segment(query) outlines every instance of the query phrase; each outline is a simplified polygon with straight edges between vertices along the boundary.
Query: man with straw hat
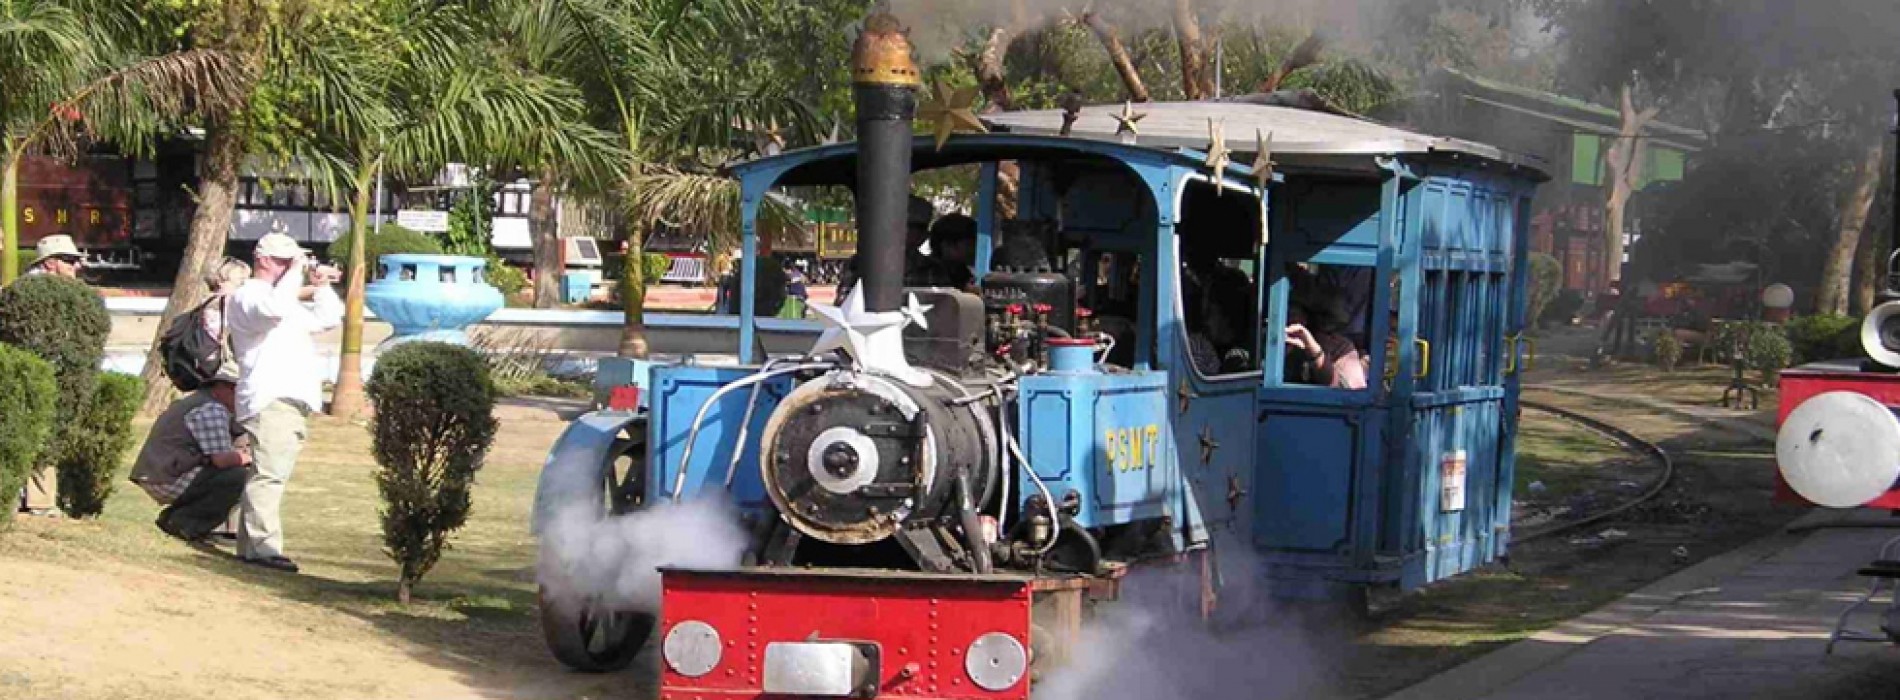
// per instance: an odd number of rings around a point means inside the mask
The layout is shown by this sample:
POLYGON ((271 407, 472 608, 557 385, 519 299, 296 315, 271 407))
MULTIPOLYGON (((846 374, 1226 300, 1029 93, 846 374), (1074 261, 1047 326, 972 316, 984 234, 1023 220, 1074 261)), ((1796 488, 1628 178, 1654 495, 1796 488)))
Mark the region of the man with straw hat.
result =
POLYGON ((79 250, 71 236, 62 234, 44 237, 36 246, 36 257, 24 274, 29 276, 40 275, 51 275, 77 279, 85 257, 79 250))

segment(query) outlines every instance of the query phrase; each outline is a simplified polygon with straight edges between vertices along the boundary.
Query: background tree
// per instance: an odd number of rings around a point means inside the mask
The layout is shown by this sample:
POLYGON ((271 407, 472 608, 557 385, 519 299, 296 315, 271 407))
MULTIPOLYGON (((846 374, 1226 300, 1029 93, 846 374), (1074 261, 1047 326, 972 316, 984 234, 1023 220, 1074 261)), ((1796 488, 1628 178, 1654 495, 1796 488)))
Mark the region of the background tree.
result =
MULTIPOLYGON (((247 154, 298 167, 290 157, 306 152, 314 127, 310 116, 348 114, 362 110, 365 102, 355 91, 362 84, 332 59, 345 54, 351 33, 339 30, 357 21, 357 4, 338 0, 130 0, 136 2, 146 25, 159 34, 152 43, 167 42, 182 49, 204 49, 230 56, 252 80, 242 84, 234 111, 207 115, 199 122, 205 133, 189 236, 158 327, 167 327, 177 315, 202 304, 209 294, 201 279, 224 254, 235 206, 241 166, 247 154)), ((143 373, 147 391, 142 412, 150 416, 164 409, 175 392, 162 373, 156 338, 148 352, 143 373)))
POLYGON ((351 109, 311 114, 318 128, 308 160, 329 169, 350 194, 350 242, 339 370, 332 398, 331 414, 351 418, 362 410, 361 362, 367 265, 364 255, 371 205, 379 174, 386 171, 409 181, 426 181, 452 162, 473 163, 487 171, 555 159, 583 172, 598 171, 616 149, 609 136, 580 121, 584 108, 578 90, 559 79, 506 69, 482 41, 480 19, 455 6, 420 0, 386 0, 346 19, 339 16, 328 28, 342 35, 324 45, 333 50, 320 65, 300 66, 302 72, 327 72, 348 88, 338 91, 355 99, 351 109))
POLYGON ((149 31, 139 22, 137 3, 125 0, 13 0, 0 4, 0 170, 0 275, 0 284, 11 282, 19 272, 19 172, 24 159, 30 155, 75 156, 80 148, 103 137, 112 139, 122 150, 139 152, 149 145, 162 126, 176 126, 183 117, 217 114, 233 108, 246 75, 241 64, 225 52, 202 50, 164 50, 145 40, 149 31))

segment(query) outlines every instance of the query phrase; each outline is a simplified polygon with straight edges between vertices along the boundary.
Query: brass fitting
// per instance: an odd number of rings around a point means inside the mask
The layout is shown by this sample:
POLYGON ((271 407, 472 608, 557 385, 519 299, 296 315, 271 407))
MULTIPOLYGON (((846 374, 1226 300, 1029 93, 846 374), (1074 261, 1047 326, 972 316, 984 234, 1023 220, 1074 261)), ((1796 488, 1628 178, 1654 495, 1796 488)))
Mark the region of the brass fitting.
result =
POLYGON ((886 12, 879 12, 866 18, 863 29, 854 46, 852 56, 852 70, 854 85, 889 85, 907 87, 921 86, 921 77, 912 57, 912 48, 905 31, 896 18, 886 12))

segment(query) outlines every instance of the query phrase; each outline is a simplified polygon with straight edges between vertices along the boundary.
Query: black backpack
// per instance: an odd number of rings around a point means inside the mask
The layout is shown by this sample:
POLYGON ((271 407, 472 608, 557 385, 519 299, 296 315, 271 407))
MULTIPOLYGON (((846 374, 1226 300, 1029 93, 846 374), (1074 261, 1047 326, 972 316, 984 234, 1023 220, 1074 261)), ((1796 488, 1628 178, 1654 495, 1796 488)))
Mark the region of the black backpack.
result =
POLYGON ((221 339, 211 334, 205 327, 205 310, 213 304, 222 304, 224 297, 215 297, 209 301, 175 318, 159 340, 159 352, 165 374, 179 391, 195 391, 215 376, 225 360, 221 339))

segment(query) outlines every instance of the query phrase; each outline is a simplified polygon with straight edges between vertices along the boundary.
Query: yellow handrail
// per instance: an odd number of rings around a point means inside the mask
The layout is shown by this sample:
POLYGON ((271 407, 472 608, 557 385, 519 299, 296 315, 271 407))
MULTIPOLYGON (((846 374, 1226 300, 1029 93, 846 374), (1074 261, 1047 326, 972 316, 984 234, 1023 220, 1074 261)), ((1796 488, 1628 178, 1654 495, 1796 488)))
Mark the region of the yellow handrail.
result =
POLYGON ((1418 368, 1415 374, 1415 379, 1423 379, 1429 377, 1431 370, 1431 345, 1428 340, 1421 338, 1416 338, 1414 342, 1418 346, 1420 353, 1418 368))
POLYGON ((1517 374, 1518 362, 1518 347, 1524 334, 1520 333, 1513 335, 1506 335, 1503 339, 1506 344, 1507 349, 1505 365, 1503 372, 1504 376, 1511 376, 1517 374))

